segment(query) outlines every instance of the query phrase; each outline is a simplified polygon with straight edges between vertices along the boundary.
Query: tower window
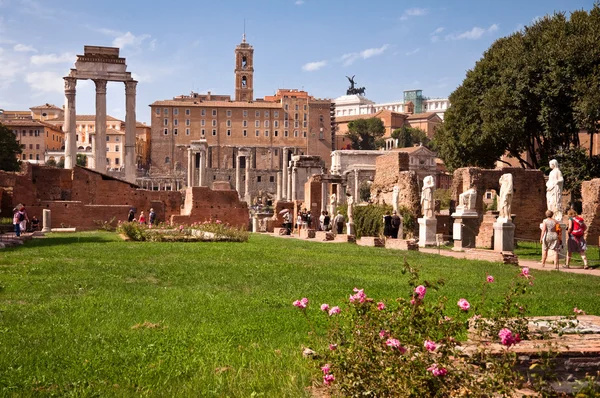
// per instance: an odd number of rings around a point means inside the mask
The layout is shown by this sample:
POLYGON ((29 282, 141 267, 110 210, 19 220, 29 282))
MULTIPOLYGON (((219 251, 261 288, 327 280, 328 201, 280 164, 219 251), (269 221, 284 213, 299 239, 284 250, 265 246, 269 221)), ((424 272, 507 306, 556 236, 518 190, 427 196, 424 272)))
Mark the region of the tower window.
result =
POLYGON ((190 114, 190 109, 186 109, 185 111, 185 115, 189 116, 190 114))
POLYGON ((174 108, 173 111, 173 115, 178 115, 178 108, 174 108))
POLYGON ((247 110, 243 110, 243 116, 245 119, 248 115, 248 111, 247 110))
POLYGON ((265 111, 264 113, 264 117, 267 118, 269 118, 269 111, 265 111))
POLYGON ((165 164, 166 164, 170 163, 170 159, 167 155, 167 157, 165 157, 165 164))
POLYGON ((259 137, 260 134, 260 130, 256 130, 255 133, 256 137, 259 137))
POLYGON ((227 136, 231 136, 231 131, 229 128, 227 131, 227 136))
POLYGON ((279 116, 279 112, 278 111, 274 111, 274 118, 278 118, 279 116))
POLYGON ((164 131, 164 135, 168 135, 168 129, 165 128, 164 131))
POLYGON ((212 116, 217 116, 217 111, 218 110, 214 109, 212 111, 212 116))
POLYGON ((242 88, 246 88, 247 86, 247 80, 246 76, 243 76, 242 79, 242 88))
POLYGON ((227 110, 226 115, 227 113, 227 117, 231 117, 232 111, 231 110, 227 110))
POLYGON ((243 130, 243 136, 246 137, 247 137, 247 130, 243 130))
POLYGON ((244 56, 242 58, 242 65, 241 63, 242 69, 246 69, 247 67, 247 58, 248 57, 244 56))
POLYGON ((212 131, 212 135, 215 136, 216 136, 216 129, 213 129, 212 131))
MULTIPOLYGON (((278 137, 278 130, 274 130, 274 136, 277 137, 278 137)), ((277 153, 277 150, 276 151, 277 153)))
POLYGON ((269 130, 265 130, 265 137, 268 137, 269 135, 269 130))
POLYGON ((189 136, 190 134, 190 129, 188 128, 186 128, 186 135, 189 136))
POLYGON ((207 110, 203 109, 201 111, 201 116, 205 116, 206 115, 206 111, 207 110))

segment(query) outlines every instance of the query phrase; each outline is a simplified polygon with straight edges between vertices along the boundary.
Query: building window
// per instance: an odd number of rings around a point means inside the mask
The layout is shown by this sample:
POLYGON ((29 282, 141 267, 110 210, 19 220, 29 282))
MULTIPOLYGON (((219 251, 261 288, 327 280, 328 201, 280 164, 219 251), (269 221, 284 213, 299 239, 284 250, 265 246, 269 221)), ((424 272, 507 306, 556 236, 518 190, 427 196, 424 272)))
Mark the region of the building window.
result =
POLYGON ((39 154, 36 154, 36 160, 39 161, 40 159, 40 158, 39 154))
POLYGON ((203 118, 201 121, 201 126, 205 126, 205 121, 203 118))
POLYGON ((255 122, 255 127, 260 127, 260 122, 261 121, 257 120, 255 122))
POLYGON ((205 109, 201 109, 201 116, 205 116, 206 114, 206 110, 205 109))
POLYGON ((265 111, 264 113, 264 117, 267 118, 269 118, 269 111, 265 111))
POLYGON ((284 127, 287 128, 289 127, 289 123, 286 119, 284 122, 284 127))
POLYGON ((212 126, 215 127, 217 126, 217 122, 214 118, 212 121, 212 126))
POLYGON ((226 123, 227 127, 231 127, 231 120, 228 119, 226 123))
POLYGON ((247 120, 243 120, 243 127, 247 127, 247 120))
POLYGON ((307 109, 307 105, 305 104, 303 108, 305 112, 307 109))
MULTIPOLYGON (((274 132, 274 136, 277 137, 278 137, 278 130, 275 130, 274 132)), ((277 150, 276 151, 277 153, 277 150)))
POLYGON ((298 137, 298 130, 295 130, 294 133, 294 137, 298 137))
POLYGON ((294 122, 294 127, 297 128, 299 127, 299 121, 297 120, 295 121, 294 122))
POLYGON ((166 117, 164 120, 164 126, 167 126, 168 124, 168 120, 166 117))
POLYGON ((306 128, 307 126, 307 121, 304 121, 303 123, 303 127, 306 128))
POLYGON ((227 117, 231 117, 232 111, 230 110, 225 111, 227 112, 226 115, 227 113, 227 117))
POLYGON ((218 110, 214 109, 212 111, 212 116, 217 116, 217 111, 218 110))
POLYGON ((38 144, 36 144, 36 149, 39 150, 40 149, 40 145, 38 144))
POLYGON ((163 110, 163 114, 164 116, 168 116, 169 114, 169 110, 168 108, 164 108, 163 110))
POLYGON ((227 136, 231 136, 231 131, 229 128, 227 131, 227 136))
POLYGON ((276 120, 274 122, 274 127, 277 128, 279 127, 279 122, 280 121, 276 120))
POLYGON ((287 112, 288 108, 288 104, 285 104, 284 108, 287 112))
POLYGON ((247 110, 243 110, 243 116, 245 119, 248 115, 248 111, 247 110))
POLYGON ((279 116, 279 112, 278 111, 274 111, 274 118, 278 118, 279 116))
POLYGON ((261 176, 257 176, 257 182, 261 182, 261 176))
POLYGON ((115 139, 116 142, 120 142, 120 137, 118 136, 116 136, 115 139))
POLYGON ((106 152, 110 152, 110 148, 108 145, 106 148, 106 152))
POLYGON ((174 108, 176 109, 173 109, 173 115, 178 115, 178 108, 174 108))
POLYGON ((33 149, 33 144, 29 144, 29 149, 33 149))
POLYGON ((174 120, 173 122, 176 127, 178 124, 178 119, 174 119, 174 120))
POLYGON ((164 129, 164 135, 168 135, 168 129, 164 129))
POLYGON ((278 150, 276 147, 274 150, 274 156, 278 156, 278 150))
POLYGON ((255 117, 258 118, 260 117, 260 111, 255 111, 255 117))
POLYGON ((215 136, 217 135, 217 133, 216 129, 212 129, 212 135, 215 136))
POLYGON ((179 129, 175 128, 173 130, 173 135, 178 135, 178 130, 179 129))
POLYGON ((299 118, 299 114, 297 113, 295 113, 294 120, 298 120, 299 118))
POLYGON ((288 137, 289 136, 289 132, 286 130, 284 130, 284 137, 288 137))
POLYGON ((29 154, 29 159, 32 160, 33 160, 33 154, 29 154))
POLYGON ((275 182, 274 177, 275 176, 271 176, 270 175, 269 180, 270 183, 274 183, 275 182))
POLYGON ((203 136, 204 138, 205 134, 205 129, 201 129, 201 136, 203 136))
POLYGON ((115 152, 119 152, 119 145, 115 145, 115 152))
POLYGON ((186 126, 190 126, 191 124, 191 123, 190 119, 186 119, 186 126))
POLYGON ((115 158, 115 165, 119 165, 120 163, 120 159, 119 158, 115 158))
POLYGON ((246 137, 247 137, 247 130, 243 130, 243 136, 246 137))
POLYGON ((269 120, 265 120, 264 123, 264 127, 267 128, 269 127, 269 120))
POLYGON ((260 133, 259 129, 258 131, 257 129, 255 132, 256 137, 259 137, 260 133))
POLYGON ((185 115, 188 116, 192 113, 191 112, 190 109, 186 109, 185 111, 185 115))
POLYGON ((190 129, 188 128, 186 128, 186 135, 189 136, 190 134, 190 129))
POLYGON ((307 132, 305 131, 303 131, 303 137, 306 138, 307 136, 307 132))
POLYGON ((307 119, 307 115, 305 112, 303 115, 303 120, 306 121, 307 119))
POLYGON ((156 115, 159 116, 160 116, 160 108, 156 108, 155 111, 156 115))
POLYGON ((265 130, 265 137, 268 137, 269 135, 269 130, 265 130))
POLYGON ((299 105, 297 104, 296 103, 295 108, 296 111, 299 110, 299 105))

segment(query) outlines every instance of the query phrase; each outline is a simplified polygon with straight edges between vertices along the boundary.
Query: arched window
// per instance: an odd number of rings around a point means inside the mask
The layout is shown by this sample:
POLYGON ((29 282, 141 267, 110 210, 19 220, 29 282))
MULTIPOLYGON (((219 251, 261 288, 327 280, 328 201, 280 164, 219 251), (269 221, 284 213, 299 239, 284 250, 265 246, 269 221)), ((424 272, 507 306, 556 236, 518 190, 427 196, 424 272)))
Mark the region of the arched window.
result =
POLYGON ((167 157, 165 157, 165 164, 166 164, 170 163, 170 159, 167 155, 167 157))
POLYGON ((247 87, 247 80, 246 76, 243 76, 242 79, 242 87, 245 88, 247 87))
POLYGON ((247 60, 246 56, 243 56, 242 59, 242 69, 246 69, 247 65, 247 60))

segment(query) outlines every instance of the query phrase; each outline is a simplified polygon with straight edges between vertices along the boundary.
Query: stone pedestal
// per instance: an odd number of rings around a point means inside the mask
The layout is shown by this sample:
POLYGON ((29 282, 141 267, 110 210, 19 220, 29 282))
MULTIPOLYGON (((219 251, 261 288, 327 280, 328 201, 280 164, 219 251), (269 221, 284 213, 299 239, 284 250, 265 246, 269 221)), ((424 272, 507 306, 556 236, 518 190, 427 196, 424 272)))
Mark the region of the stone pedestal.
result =
POLYGON ((258 219, 255 215, 253 218, 252 216, 252 232, 254 233, 258 232, 258 219))
POLYGON ((347 228, 347 235, 355 235, 355 226, 353 222, 349 222, 346 224, 347 228))
POLYGON ((494 252, 514 252, 514 237, 515 225, 509 220, 499 218, 497 222, 493 224, 494 232, 494 252))
POLYGON ((437 219, 433 218, 418 218, 419 230, 419 247, 424 247, 428 245, 436 245, 436 239, 437 219))
POLYGON ((303 239, 312 239, 316 237, 316 231, 313 229, 302 229, 301 228, 299 237, 303 239))
POLYGON ((453 228, 454 250, 461 250, 465 248, 476 248, 476 239, 477 233, 476 229, 479 216, 474 212, 466 212, 458 213, 451 214, 454 219, 453 228))
POLYGON ((43 209, 43 215, 42 226, 43 224, 42 232, 50 232, 51 230, 51 210, 47 209, 43 209))

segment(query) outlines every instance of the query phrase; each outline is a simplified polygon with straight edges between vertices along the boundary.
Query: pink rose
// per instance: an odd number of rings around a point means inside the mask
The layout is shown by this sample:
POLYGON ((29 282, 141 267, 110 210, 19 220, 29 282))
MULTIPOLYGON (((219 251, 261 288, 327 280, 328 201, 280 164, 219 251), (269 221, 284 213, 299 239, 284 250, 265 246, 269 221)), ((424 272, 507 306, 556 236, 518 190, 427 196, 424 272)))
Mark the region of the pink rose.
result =
POLYGON ((586 315, 585 311, 582 310, 577 308, 576 306, 573 310, 574 313, 578 315, 586 315))
POLYGON ((470 308, 470 304, 466 299, 462 298, 457 303, 460 309, 464 311, 468 311, 470 308))
POLYGON ((418 300, 423 300, 425 296, 427 290, 425 286, 421 285, 420 285, 416 287, 414 291, 417 295, 418 300))
POLYGON ((529 274, 529 269, 528 267, 524 267, 523 269, 522 267, 521 273, 520 275, 525 277, 529 277, 530 273, 529 274))
POLYGON ((325 385, 330 385, 335 379, 334 375, 330 374, 326 374, 325 376, 324 374, 323 380, 325 385))
POLYGON ((293 305, 299 308, 304 309, 307 307, 308 303, 309 302, 307 298, 302 298, 301 300, 297 300, 293 302, 293 305))
POLYGON ((440 367, 439 368, 437 364, 433 364, 433 365, 426 369, 429 371, 435 376, 437 377, 441 376, 445 376, 448 372, 446 368, 440 367))
POLYGON ((329 346, 329 350, 333 351, 337 349, 337 344, 330 344, 329 346))
POLYGON ((393 338, 389 338, 386 342, 385 344, 393 349, 397 349, 398 350, 402 353, 406 353, 406 349, 400 344, 399 340, 393 338))
POLYGON ((329 310, 329 316, 336 315, 334 314, 339 314, 341 311, 339 307, 337 306, 334 307, 329 310))
POLYGON ((381 330, 379 333, 379 337, 381 338, 385 338, 387 336, 387 332, 385 330, 381 330))
POLYGON ((432 352, 436 350, 437 346, 435 342, 429 340, 425 340, 424 345, 425 349, 432 352))
POLYGON ((329 309, 329 305, 327 304, 322 304, 320 308, 321 310, 322 311, 327 312, 329 309))
POLYGON ((358 302, 363 304, 367 297, 363 289, 354 288, 353 291, 357 294, 351 295, 350 294, 349 301, 352 303, 356 302, 354 301, 358 301, 358 302))
POLYGON ((493 283, 494 281, 494 277, 490 275, 488 275, 486 279, 488 283, 493 283))
POLYGON ((380 311, 385 309, 386 307, 384 303, 382 302, 378 302, 377 307, 378 311, 379 309, 380 311))
POLYGON ((513 335, 512 331, 506 328, 503 328, 498 334, 499 337, 501 341, 501 344, 505 345, 509 347, 520 342, 520 338, 519 334, 517 334, 513 335))
POLYGON ((329 364, 325 364, 321 369, 325 375, 326 374, 329 373, 331 369, 331 365, 329 364))

